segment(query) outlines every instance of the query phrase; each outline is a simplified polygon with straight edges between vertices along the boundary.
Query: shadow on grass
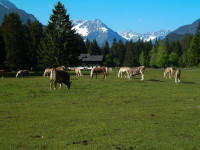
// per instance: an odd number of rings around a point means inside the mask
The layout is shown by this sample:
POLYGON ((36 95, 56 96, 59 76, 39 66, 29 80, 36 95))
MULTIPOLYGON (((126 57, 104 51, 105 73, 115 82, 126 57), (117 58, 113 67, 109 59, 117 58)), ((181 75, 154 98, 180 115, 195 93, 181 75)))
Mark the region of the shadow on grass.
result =
POLYGON ((160 80, 154 79, 150 79, 146 81, 160 82, 165 82, 160 80))
POLYGON ((191 82, 187 81, 189 82, 185 81, 181 83, 186 84, 195 84, 197 82, 191 82))

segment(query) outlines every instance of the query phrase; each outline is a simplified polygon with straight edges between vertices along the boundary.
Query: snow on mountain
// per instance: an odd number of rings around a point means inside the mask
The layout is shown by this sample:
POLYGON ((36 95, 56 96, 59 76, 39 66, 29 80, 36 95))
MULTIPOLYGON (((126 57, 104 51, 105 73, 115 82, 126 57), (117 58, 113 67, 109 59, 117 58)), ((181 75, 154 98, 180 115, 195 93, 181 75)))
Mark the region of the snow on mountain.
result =
POLYGON ((93 20, 95 21, 85 20, 87 21, 80 20, 76 20, 72 21, 73 27, 76 31, 78 33, 83 36, 84 40, 89 39, 91 41, 95 39, 96 39, 98 43, 100 46, 106 42, 107 41, 110 43, 108 44, 112 44, 114 38, 116 38, 118 42, 121 38, 124 42, 127 41, 116 32, 106 26, 103 22, 98 19, 93 20))
POLYGON ((165 30, 160 30, 157 32, 153 32, 141 33, 137 33, 130 31, 118 32, 119 34, 120 35, 127 40, 137 41, 139 38, 144 41, 149 41, 151 38, 151 41, 155 41, 155 39, 164 39, 171 31, 167 29, 163 29, 165 30))
POLYGON ((97 19, 93 21, 85 20, 87 21, 80 20, 76 20, 72 21, 72 23, 76 32, 83 36, 84 40, 88 39, 91 41, 95 39, 96 39, 98 43, 100 46, 106 42, 104 41, 108 41, 111 46, 112 43, 114 38, 116 38, 118 42, 120 39, 125 43, 126 40, 133 40, 134 42, 138 40, 139 38, 144 41, 148 41, 151 39, 153 43, 157 37, 158 40, 159 38, 162 39, 170 33, 170 30, 164 29, 166 30, 161 30, 157 32, 138 33, 137 33, 130 31, 118 32, 118 33, 114 31, 108 27, 101 21, 98 19, 97 19))

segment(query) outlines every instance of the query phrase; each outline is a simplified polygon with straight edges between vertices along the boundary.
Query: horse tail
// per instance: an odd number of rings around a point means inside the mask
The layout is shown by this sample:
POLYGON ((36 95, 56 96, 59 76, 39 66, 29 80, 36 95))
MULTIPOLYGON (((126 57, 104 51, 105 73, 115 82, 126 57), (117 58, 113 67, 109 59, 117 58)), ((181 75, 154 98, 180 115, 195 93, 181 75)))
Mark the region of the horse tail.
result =
POLYGON ((90 77, 93 78, 93 72, 94 68, 91 69, 90 77))

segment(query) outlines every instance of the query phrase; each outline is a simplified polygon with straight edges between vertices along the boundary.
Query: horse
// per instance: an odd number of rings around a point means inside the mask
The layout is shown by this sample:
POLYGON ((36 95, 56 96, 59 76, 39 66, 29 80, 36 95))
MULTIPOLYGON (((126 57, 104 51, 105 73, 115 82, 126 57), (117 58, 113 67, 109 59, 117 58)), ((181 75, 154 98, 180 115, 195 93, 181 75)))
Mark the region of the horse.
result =
POLYGON ((180 83, 180 79, 181 71, 180 69, 176 69, 174 72, 175 83, 178 84, 176 83, 180 83))
POLYGON ((80 68, 75 68, 74 70, 76 74, 76 76, 81 77, 79 76, 83 76, 82 75, 80 68))
MULTIPOLYGON (((118 74, 118 78, 121 76, 122 79, 122 75, 123 73, 126 73, 127 75, 127 77, 129 77, 129 73, 128 72, 130 68, 128 67, 121 67, 119 70, 118 74)), ((126 79, 126 75, 124 74, 124 75, 126 79)))
POLYGON ((96 78, 97 80, 97 73, 104 73, 104 79, 106 79, 106 77, 108 74, 108 68, 104 66, 100 67, 98 67, 92 68, 90 76, 91 76, 92 79, 93 77, 93 73, 95 73, 96 74, 96 78))
POLYGON ((141 66, 137 67, 134 67, 130 68, 128 72, 129 72, 129 79, 130 81, 130 77, 133 76, 141 74, 142 75, 141 80, 143 81, 144 80, 144 76, 145 66, 141 66))
POLYGON ((170 80, 173 73, 173 67, 167 67, 164 72, 164 78, 168 79, 167 78, 167 74, 169 74, 169 78, 170 80))
POLYGON ((71 85, 72 82, 70 82, 70 78, 69 74, 65 71, 60 70, 52 69, 50 76, 50 90, 52 89, 52 85, 54 82, 54 88, 55 90, 58 82, 60 85, 60 90, 62 86, 62 82, 63 83, 68 87, 66 88, 70 89, 71 85))
POLYGON ((55 70, 65 71, 65 66, 59 66, 55 68, 57 69, 55 70))
POLYGON ((0 72, 0 76, 2 76, 2 80, 3 79, 6 73, 6 70, 5 69, 1 69, 0 72))
POLYGON ((16 75, 16 79, 19 75, 23 76, 27 75, 25 76, 29 75, 29 71, 27 70, 19 70, 16 75))
POLYGON ((43 77, 47 76, 48 78, 48 73, 50 76, 50 74, 52 70, 53 69, 48 68, 46 69, 45 70, 43 76, 43 77))

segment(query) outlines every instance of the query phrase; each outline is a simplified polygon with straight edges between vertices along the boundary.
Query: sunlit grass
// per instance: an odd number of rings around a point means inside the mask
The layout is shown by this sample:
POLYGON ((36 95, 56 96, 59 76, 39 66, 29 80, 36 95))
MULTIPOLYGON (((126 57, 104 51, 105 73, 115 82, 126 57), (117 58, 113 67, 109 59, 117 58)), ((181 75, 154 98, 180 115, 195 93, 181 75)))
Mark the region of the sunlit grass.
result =
POLYGON ((110 74, 106 80, 103 79, 103 74, 98 75, 98 79, 89 77, 89 71, 83 72, 84 76, 79 78, 75 76, 74 72, 70 72, 72 84, 70 91, 64 86, 60 89, 49 91, 49 78, 43 77, 37 73, 32 73, 30 77, 16 78, 10 73, 7 78, 0 79, 0 149, 79 149, 91 150, 98 149, 173 149, 200 149, 199 141, 200 137, 200 93, 199 95, 200 87, 200 69, 194 69, 182 70, 181 82, 178 86, 174 83, 174 79, 163 79, 163 70, 159 69, 146 69, 144 83, 140 79, 140 75, 130 81, 124 78, 122 79, 117 79, 117 70, 110 74))

